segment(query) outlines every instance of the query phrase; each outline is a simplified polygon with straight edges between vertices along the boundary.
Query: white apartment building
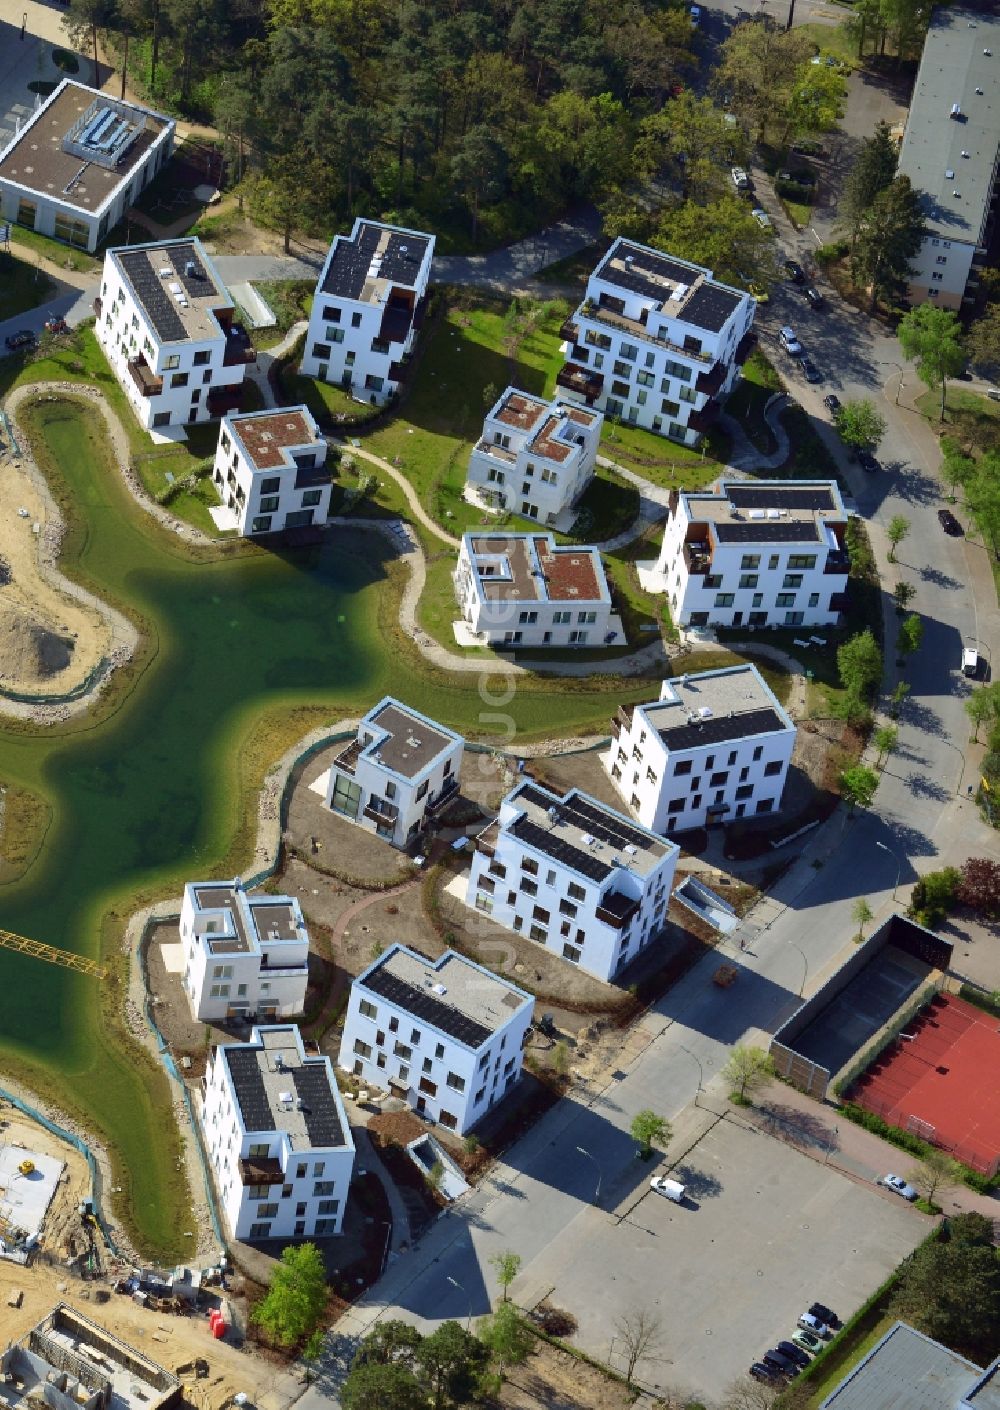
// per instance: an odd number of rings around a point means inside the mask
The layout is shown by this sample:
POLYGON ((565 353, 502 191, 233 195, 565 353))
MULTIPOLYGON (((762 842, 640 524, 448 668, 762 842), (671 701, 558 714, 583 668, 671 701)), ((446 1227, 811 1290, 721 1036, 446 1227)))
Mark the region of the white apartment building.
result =
POLYGON ((567 342, 566 364, 556 378, 557 385, 571 398, 623 421, 688 444, 695 444, 717 415, 721 402, 732 389, 751 347, 755 302, 750 294, 716 281, 707 269, 619 237, 590 277, 585 299, 561 330, 567 342))
POLYGON ((668 593, 675 624, 686 626, 836 626, 845 607, 849 560, 846 544, 847 515, 836 481, 803 481, 722 480, 705 492, 672 492, 663 543, 655 568, 643 581, 668 593))
POLYGON ((371 404, 383 404, 398 390, 424 317, 435 237, 403 228, 357 218, 350 236, 338 235, 332 243, 317 284, 300 369, 302 374, 341 386, 352 395, 371 404))
POLYGON ((929 299, 955 310, 973 301, 978 285, 978 273, 985 265, 995 224, 994 211, 1000 173, 1000 112, 997 105, 997 65, 1000 61, 1000 16, 995 7, 941 6, 935 9, 928 29, 900 150, 898 172, 907 176, 916 192, 921 192, 926 231, 919 252, 913 257, 907 297, 914 304, 929 299))
POLYGON ((746 664, 663 680, 658 703, 621 707, 611 723, 612 746, 602 758, 614 785, 639 822, 654 833, 661 834, 778 811, 795 740, 796 728, 754 665, 746 664))
POLYGON ((223 504, 230 509, 241 537, 327 523, 331 493, 330 473, 326 466, 327 445, 307 407, 299 406, 251 413, 226 415, 221 423, 212 480, 223 504))
POLYGON ((580 498, 594 474, 603 422, 603 415, 558 398, 547 401, 509 386, 486 416, 482 436, 471 452, 466 491, 488 507, 513 512, 547 525, 555 525, 580 498))
POLYGON ((478 643, 513 649, 545 645, 586 647, 625 643, 625 636, 620 617, 614 613, 610 591, 599 552, 591 547, 555 544, 552 534, 469 533, 464 534, 454 575, 456 598, 462 617, 455 635, 461 642, 464 636, 478 643))
POLYGON ((175 121, 140 105, 120 100, 70 79, 64 79, 22 124, 0 152, 0 216, 4 222, 11 222, 94 253, 172 155, 175 121))
POLYGON ((204 1145, 229 1234, 238 1241, 257 1241, 330 1236, 340 1234, 356 1151, 330 1059, 306 1052, 300 1030, 293 1025, 255 1027, 249 1041, 214 1047, 203 1082, 200 1116, 204 1145))
POLYGON ((612 981, 665 927, 672 882, 679 852, 677 845, 635 824, 612 809, 574 788, 562 796, 532 781, 524 781, 503 800, 498 818, 477 836, 466 894, 466 903, 511 930, 523 934, 604 981, 612 981))
POLYGON ((185 887, 180 918, 180 934, 184 960, 183 985, 195 1018, 206 1021, 259 1018, 267 1019, 297 1017, 304 1010, 308 973, 309 936, 297 898, 270 894, 248 895, 238 880, 188 883, 185 887))
POLYGON ((141 425, 150 430, 207 421, 239 406, 246 365, 256 360, 254 349, 244 328, 234 321, 234 304, 213 263, 196 237, 109 249, 106 253, 100 295, 94 301, 97 337, 141 425))
POLYGON ((388 695, 363 717, 356 737, 334 759, 328 779, 326 801, 329 808, 401 848, 412 842, 457 789, 464 746, 463 738, 388 695))
POLYGON ((533 1011, 532 996, 450 949, 435 961, 396 943, 353 981, 338 1060, 340 1066, 373 1087, 380 1088, 407 1102, 417 1113, 463 1136, 510 1091, 521 1075, 522 1053, 533 1011))

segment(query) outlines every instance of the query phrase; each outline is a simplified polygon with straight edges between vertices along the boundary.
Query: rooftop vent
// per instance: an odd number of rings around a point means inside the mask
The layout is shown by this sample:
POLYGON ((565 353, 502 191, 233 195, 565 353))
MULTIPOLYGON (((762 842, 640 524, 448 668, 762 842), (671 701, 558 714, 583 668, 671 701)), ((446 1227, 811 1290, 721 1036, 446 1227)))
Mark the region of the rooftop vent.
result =
POLYGON ((634 257, 630 254, 626 254, 624 257, 624 262, 627 267, 631 268, 634 263, 634 257))
POLYGON ((432 984, 433 991, 439 995, 443 995, 447 993, 446 986, 439 982, 432 984))
POLYGON ((185 262, 184 271, 186 277, 193 278, 197 276, 198 272, 198 267, 196 263, 193 259, 190 259, 185 262))
POLYGON ((957 189, 952 191, 952 196, 955 198, 960 198, 960 193, 957 189))
POLYGON ((405 244, 401 244, 399 248, 399 254, 408 254, 408 246, 405 244))
POLYGON ((638 849, 634 844, 626 843, 624 846, 624 851, 630 855, 637 855, 638 849))
POLYGON ((274 1061, 275 1069, 280 1071, 284 1069, 284 1060, 281 1053, 276 1053, 274 1061))
POLYGON ((710 706, 701 706, 698 712, 700 718, 705 719, 710 718, 713 712, 710 706))
POLYGON ((554 826, 559 822, 559 814, 557 809, 553 806, 547 809, 547 813, 550 821, 554 826))
POLYGON ((416 737, 412 735, 407 737, 406 743, 409 748, 419 748, 421 741, 416 737))
POLYGON ((159 268, 158 273, 161 278, 166 278, 170 276, 172 272, 172 266, 164 266, 159 268))
POLYGON ((290 1091, 283 1090, 279 1092, 279 1102, 284 1107, 291 1107, 294 1102, 294 1094, 290 1091))
POLYGON ((753 520, 763 520, 766 516, 766 511, 761 508, 751 508, 749 511, 749 517, 753 520))
POLYGON ((674 291, 674 298, 678 301, 682 300, 686 295, 690 286, 683 283, 676 284, 674 291))
POLYGON ((984 56, 991 57, 993 52, 988 48, 984 48, 983 52, 984 56))
POLYGON ((961 152, 961 156, 966 159, 969 158, 970 154, 966 149, 961 152))
POLYGON ((594 835, 587 833, 583 833, 581 839, 585 845, 590 846, 594 844, 595 840, 594 835))
POLYGON ((952 103, 949 115, 951 119, 959 119, 962 115, 962 111, 959 103, 952 103))
POLYGON ((981 87, 976 87, 975 90, 976 95, 983 97, 984 91, 981 87))

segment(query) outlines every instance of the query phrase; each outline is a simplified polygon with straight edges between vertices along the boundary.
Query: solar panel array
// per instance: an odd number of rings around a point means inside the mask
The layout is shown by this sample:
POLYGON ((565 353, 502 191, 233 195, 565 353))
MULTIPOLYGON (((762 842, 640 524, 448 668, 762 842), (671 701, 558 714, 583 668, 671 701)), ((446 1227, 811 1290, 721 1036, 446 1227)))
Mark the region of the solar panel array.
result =
POLYGON ((629 825, 627 821, 619 818, 586 799, 577 796, 560 806, 559 813, 594 835, 611 844, 622 848, 630 844, 642 850, 649 849, 650 839, 646 834, 629 825))
POLYGON ((189 297, 202 298, 216 291, 215 287, 198 257, 193 244, 167 246, 165 252, 176 273, 178 279, 189 297), (188 274, 185 269, 190 262, 195 266, 193 274, 188 274))
POLYGON ((835 506, 831 491, 827 486, 815 487, 766 488, 746 483, 726 483, 726 494, 731 504, 741 508, 784 508, 807 511, 833 510, 835 506))
POLYGON ((243 1048, 231 1047, 224 1050, 233 1082, 245 1129, 250 1132, 274 1130, 274 1121, 258 1062, 259 1048, 243 1048))
MULTIPOLYGON (((356 240, 339 237, 328 265, 322 286, 323 292, 351 299, 360 299, 374 257, 385 232, 377 225, 364 224, 356 240)), ((392 232, 381 256, 379 275, 382 279, 410 286, 415 284, 421 261, 429 243, 427 237, 392 232)))
POLYGON ((438 1030, 445 1033, 471 1048, 477 1049, 492 1036, 491 1030, 459 1011, 454 1005, 443 1002, 439 996, 418 987, 378 967, 364 981, 365 987, 409 1014, 422 1019, 438 1030))
POLYGON ((597 882, 603 881, 613 872, 613 868, 595 856, 565 840, 556 832, 542 827, 526 818, 520 818, 511 829, 511 833, 519 840, 560 862, 577 873, 597 882))
POLYGON ((811 542, 820 540, 816 525, 810 522, 800 521, 753 520, 749 522, 722 522, 714 525, 719 542, 811 542))
POLYGON ((118 251, 117 258, 130 283, 137 298, 149 316, 159 339, 164 342, 182 341, 186 336, 184 325, 174 305, 170 294, 152 265, 146 251, 118 251))
POLYGON ((613 253, 619 267, 612 269, 609 255, 596 272, 599 277, 642 296, 650 297, 659 303, 671 292, 665 288, 665 283, 691 285, 701 271, 678 263, 666 256, 656 255, 637 246, 625 244, 613 253), (632 263, 624 265, 627 256, 632 263))
POLYGON ((335 1147, 344 1144, 344 1133, 330 1083, 330 1076, 325 1062, 306 1063, 290 1073, 296 1094, 302 1103, 301 1115, 304 1119, 309 1142, 312 1147, 335 1147))
POLYGON ((658 730, 660 737, 670 750, 681 750, 702 745, 723 743, 733 739, 750 737, 782 729, 782 722, 774 710, 768 707, 728 715, 712 716, 691 724, 686 722, 658 730))
POLYGON ((727 289, 714 283, 705 282, 696 289, 684 305, 681 317, 683 321, 713 332, 719 332, 740 302, 739 296, 727 289))

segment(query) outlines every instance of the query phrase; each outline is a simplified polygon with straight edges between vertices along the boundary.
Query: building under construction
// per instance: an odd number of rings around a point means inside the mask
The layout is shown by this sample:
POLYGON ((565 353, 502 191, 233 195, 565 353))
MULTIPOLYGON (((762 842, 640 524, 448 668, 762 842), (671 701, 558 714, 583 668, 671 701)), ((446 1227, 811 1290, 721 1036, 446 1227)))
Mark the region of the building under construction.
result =
POLYGON ((166 1410, 181 1401, 182 1385, 178 1378, 68 1305, 60 1303, 34 1328, 0 1355, 0 1410, 36 1410, 40 1403, 52 1410, 166 1410))

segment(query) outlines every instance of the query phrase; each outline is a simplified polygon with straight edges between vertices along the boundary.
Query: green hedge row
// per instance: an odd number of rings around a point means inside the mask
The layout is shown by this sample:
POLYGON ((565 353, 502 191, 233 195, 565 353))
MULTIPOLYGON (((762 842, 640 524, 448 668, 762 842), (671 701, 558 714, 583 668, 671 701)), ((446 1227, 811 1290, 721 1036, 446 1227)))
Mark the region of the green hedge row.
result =
MULTIPOLYGON (((839 1108, 840 1113, 857 1124, 888 1141, 892 1144, 920 1158, 936 1148, 912 1133, 892 1125, 879 1116, 851 1102, 842 1102, 839 1108)), ((961 1169, 964 1183, 979 1193, 990 1193, 999 1183, 996 1177, 989 1177, 957 1161, 961 1169)))

